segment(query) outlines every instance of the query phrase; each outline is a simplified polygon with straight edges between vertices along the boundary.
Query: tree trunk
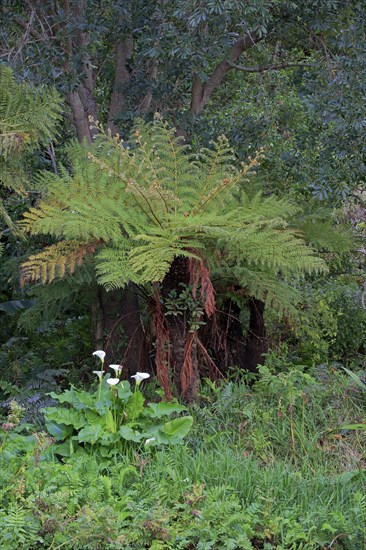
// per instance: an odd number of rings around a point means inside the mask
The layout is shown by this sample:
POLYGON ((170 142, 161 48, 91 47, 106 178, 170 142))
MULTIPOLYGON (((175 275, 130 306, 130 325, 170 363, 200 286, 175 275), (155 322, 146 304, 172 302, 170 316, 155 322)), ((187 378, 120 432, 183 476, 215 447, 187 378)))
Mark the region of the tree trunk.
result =
POLYGON ((249 32, 239 39, 233 44, 228 52, 227 57, 217 64, 204 86, 197 73, 194 75, 191 92, 191 101, 189 110, 191 115, 195 118, 200 115, 210 99, 212 94, 224 81, 229 71, 233 68, 232 64, 236 62, 243 52, 251 48, 263 38, 257 31, 249 32))
POLYGON ((115 120, 118 114, 123 113, 127 108, 126 92, 125 88, 131 77, 130 65, 133 52, 133 37, 128 37, 116 44, 116 61, 114 83, 113 90, 110 102, 107 125, 115 135, 118 130, 115 120))
POLYGON ((264 362, 262 354, 268 352, 268 344, 265 331, 264 316, 264 303, 254 298, 250 298, 248 304, 250 315, 249 325, 247 334, 245 334, 240 318, 240 308, 236 303, 229 299, 222 305, 220 310, 211 321, 207 323, 203 330, 202 338, 206 348, 211 350, 212 356, 221 373, 225 373, 229 368, 233 367, 254 372, 257 370, 257 365, 264 362))
POLYGON ((130 284, 127 289, 119 290, 108 292, 101 288, 100 291, 100 297, 103 323, 104 349, 107 355, 106 358, 107 363, 122 364, 124 368, 123 371, 126 376, 130 377, 138 371, 145 372, 149 370, 147 345, 143 327, 141 323, 139 307, 134 285, 130 284))
MULTIPOLYGON (((189 322, 186 313, 177 312, 176 316, 173 314, 165 315, 165 321, 169 338, 170 352, 170 369, 172 370, 174 383, 179 393, 185 402, 193 402, 196 398, 198 393, 200 380, 199 375, 197 353, 197 347, 195 339, 195 332, 190 331, 189 322)), ((181 284, 189 286, 190 281, 188 263, 188 259, 184 257, 178 257, 174 259, 169 271, 162 282, 161 291, 163 301, 169 298, 171 291, 179 291, 181 284)))
POLYGON ((264 354, 268 352, 268 340, 266 336, 264 317, 264 310, 265 306, 264 302, 255 298, 250 298, 249 302, 250 316, 249 328, 248 335, 246 339, 245 354, 244 368, 251 372, 257 372, 257 366, 264 364, 265 360, 264 354))

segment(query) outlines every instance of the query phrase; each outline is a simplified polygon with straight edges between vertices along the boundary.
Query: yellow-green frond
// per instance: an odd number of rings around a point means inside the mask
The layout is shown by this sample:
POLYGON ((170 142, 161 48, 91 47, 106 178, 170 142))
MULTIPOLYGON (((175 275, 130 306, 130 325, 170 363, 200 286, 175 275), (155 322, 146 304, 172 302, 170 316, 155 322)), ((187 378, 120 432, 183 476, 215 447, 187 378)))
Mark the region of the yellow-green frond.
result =
POLYGON ((97 242, 64 241, 50 246, 40 253, 32 256, 25 262, 21 265, 21 284, 24 285, 29 282, 33 282, 39 280, 44 284, 52 281, 56 278, 60 278, 64 277, 65 273, 73 273, 78 266, 80 266, 86 256, 93 254, 99 243, 97 242))

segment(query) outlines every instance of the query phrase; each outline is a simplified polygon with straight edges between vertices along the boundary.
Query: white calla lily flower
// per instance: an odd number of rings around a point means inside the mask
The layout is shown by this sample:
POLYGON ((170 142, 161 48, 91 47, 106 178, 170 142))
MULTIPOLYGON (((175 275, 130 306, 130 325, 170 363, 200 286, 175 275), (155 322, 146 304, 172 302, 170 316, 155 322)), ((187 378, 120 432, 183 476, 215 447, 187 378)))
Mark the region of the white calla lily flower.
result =
POLYGON ((145 441, 145 445, 147 445, 152 442, 155 441, 155 437, 151 437, 153 438, 149 438, 145 441))
POLYGON ((136 384, 138 385, 144 380, 150 377, 150 374, 146 373, 138 372, 136 372, 136 374, 131 376, 131 378, 135 378, 136 384))
POLYGON ((104 373, 104 371, 93 371, 93 373, 97 375, 99 379, 101 379, 104 373))
POLYGON ((122 372, 123 367, 121 365, 111 364, 113 365, 109 365, 109 368, 113 369, 115 372, 117 376, 122 372))
POLYGON ((112 386, 117 385, 119 383, 120 379, 118 378, 109 378, 108 380, 107 378, 107 383, 111 385, 112 386))
POLYGON ((94 351, 92 355, 98 357, 103 363, 106 355, 106 353, 102 350, 96 350, 98 351, 94 351))

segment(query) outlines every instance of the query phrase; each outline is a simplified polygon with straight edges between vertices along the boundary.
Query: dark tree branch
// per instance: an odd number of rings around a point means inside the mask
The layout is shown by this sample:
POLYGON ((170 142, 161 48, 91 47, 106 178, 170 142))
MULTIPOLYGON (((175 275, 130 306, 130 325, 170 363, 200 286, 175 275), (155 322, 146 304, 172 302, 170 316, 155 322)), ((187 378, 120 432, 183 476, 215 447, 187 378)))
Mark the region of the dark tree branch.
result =
POLYGON ((149 110, 151 105, 152 99, 152 88, 153 84, 156 79, 157 75, 157 64, 154 60, 150 65, 147 71, 147 79, 146 77, 147 85, 147 91, 140 104, 137 111, 141 114, 146 114, 149 110))
POLYGON ((203 88, 199 75, 196 73, 193 78, 192 86, 191 90, 191 94, 190 113, 196 116, 197 116, 198 112, 198 109, 201 103, 202 99, 203 92, 203 88))
POLYGON ((302 67, 311 67, 311 64, 305 64, 300 62, 296 63, 292 63, 272 64, 259 67, 247 67, 228 62, 230 69, 233 69, 248 73, 260 73, 272 70, 279 70, 287 68, 302 67))
POLYGON ((82 101, 78 91, 73 91, 68 94, 68 101, 70 106, 77 135, 79 141, 87 140, 88 144, 92 142, 92 137, 88 115, 82 101))
POLYGON ((236 62, 242 53, 257 44, 263 37, 256 31, 252 32, 249 32, 234 43, 231 47, 226 58, 219 63, 218 64, 212 73, 206 84, 203 86, 197 74, 194 77, 192 86, 190 112, 194 117, 198 116, 203 110, 215 89, 223 82, 227 74, 232 69, 231 64, 236 62))
POLYGON ((44 41, 45 37, 33 28, 29 26, 29 22, 25 21, 20 17, 12 13, 10 9, 5 7, 2 7, 2 12, 6 15, 11 15, 12 20, 19 26, 24 29, 34 38, 39 41, 44 41))

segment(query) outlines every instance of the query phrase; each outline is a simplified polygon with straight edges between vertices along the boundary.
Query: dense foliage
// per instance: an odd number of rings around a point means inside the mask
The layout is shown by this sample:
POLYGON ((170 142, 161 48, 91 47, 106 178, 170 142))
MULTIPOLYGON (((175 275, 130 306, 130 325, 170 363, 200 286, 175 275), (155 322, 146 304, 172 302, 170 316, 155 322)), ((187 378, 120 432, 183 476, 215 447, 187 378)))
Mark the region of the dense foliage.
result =
MULTIPOLYGON (((270 368, 262 369, 258 382, 251 387, 239 380, 218 384, 207 383, 202 390, 202 404, 192 409, 196 424, 182 446, 140 448, 139 453, 116 454, 113 461, 99 461, 96 453, 76 454, 62 463, 52 460, 54 444, 44 433, 24 434, 31 427, 20 424, 9 433, 2 431, 0 513, 2 547, 9 549, 23 547, 56 548, 149 548, 154 549, 225 548, 249 550, 255 548, 298 549, 309 550, 331 546, 352 550, 363 548, 366 520, 364 460, 365 431, 357 433, 344 427, 364 412, 365 394, 346 374, 334 369, 320 368, 310 374, 292 366, 276 376, 270 368)), ((13 410, 13 423, 15 418, 19 411, 13 410)))
POLYGON ((252 0, 162 1, 130 0, 1 0, 0 15, 0 547, 9 550, 20 548, 236 550, 364 550, 366 538, 366 397, 365 142, 365 0, 252 0))

